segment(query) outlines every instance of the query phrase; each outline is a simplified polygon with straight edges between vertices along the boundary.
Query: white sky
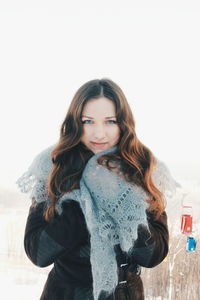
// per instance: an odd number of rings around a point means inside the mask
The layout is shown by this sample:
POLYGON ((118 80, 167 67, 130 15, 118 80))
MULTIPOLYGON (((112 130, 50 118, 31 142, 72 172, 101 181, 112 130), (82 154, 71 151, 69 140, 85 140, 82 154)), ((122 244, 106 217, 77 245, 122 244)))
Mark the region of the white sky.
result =
POLYGON ((199 132, 200 126, 199 114, 200 90, 200 8, 199 1, 160 1, 106 0, 36 1, 20 0, 16 1, 0 0, 0 94, 1 104, 0 115, 1 153, 0 157, 1 171, 1 186, 13 187, 15 179, 24 172, 36 154, 58 140, 59 129, 73 95, 80 86, 87 81, 95 78, 108 77, 118 83, 125 93, 135 116, 138 136, 155 154, 169 166, 173 173, 187 173, 200 179, 200 160, 199 156, 200 150, 199 132))

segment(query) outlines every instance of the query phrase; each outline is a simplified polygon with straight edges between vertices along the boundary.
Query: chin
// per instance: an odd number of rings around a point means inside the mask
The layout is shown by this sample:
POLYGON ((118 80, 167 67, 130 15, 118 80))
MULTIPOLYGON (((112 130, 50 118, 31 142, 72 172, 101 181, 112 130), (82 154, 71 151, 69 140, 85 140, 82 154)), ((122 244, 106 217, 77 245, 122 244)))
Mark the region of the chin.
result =
POLYGON ((91 150, 96 154, 105 150, 107 149, 100 149, 98 150, 91 150))

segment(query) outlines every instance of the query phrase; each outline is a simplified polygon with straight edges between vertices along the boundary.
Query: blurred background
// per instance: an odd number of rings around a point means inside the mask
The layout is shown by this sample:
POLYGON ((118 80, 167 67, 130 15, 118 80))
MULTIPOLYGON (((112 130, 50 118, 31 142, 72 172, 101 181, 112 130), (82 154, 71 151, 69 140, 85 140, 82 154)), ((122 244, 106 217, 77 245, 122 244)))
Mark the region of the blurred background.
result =
POLYGON ((77 89, 88 80, 105 77, 112 79, 122 88, 131 106, 136 122, 136 130, 141 141, 151 149, 158 158, 166 163, 175 179, 182 185, 173 199, 168 200, 167 209, 172 239, 170 253, 166 261, 160 266, 151 270, 144 270, 144 280, 147 280, 146 293, 148 300, 155 299, 198 299, 200 293, 197 281, 199 272, 198 249, 193 253, 186 253, 185 248, 186 237, 180 233, 181 202, 193 205, 194 235, 198 240, 199 234, 200 165, 200 149, 199 132, 200 124, 199 111, 200 91, 199 87, 200 77, 200 1, 120 0, 56 0, 25 0, 0 0, 0 97, 1 101, 0 118, 1 149, 0 162, 1 167, 0 198, 0 279, 7 294, 7 299, 12 299, 14 294, 16 300, 38 299, 48 272, 49 268, 40 269, 32 265, 25 255, 23 248, 23 235, 30 199, 18 191, 15 182, 27 169, 35 155, 58 140, 60 127, 72 98, 77 89), (159 275, 160 269, 165 270, 162 280, 159 275), (191 285, 186 284, 191 279, 191 285))

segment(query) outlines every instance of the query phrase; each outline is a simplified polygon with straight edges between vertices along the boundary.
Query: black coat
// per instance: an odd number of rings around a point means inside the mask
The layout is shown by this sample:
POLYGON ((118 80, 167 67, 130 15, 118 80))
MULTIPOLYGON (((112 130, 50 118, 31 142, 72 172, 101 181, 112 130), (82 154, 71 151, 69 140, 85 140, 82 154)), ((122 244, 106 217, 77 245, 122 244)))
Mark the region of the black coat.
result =
MULTIPOLYGON (((85 218, 79 205, 76 201, 71 200, 63 204, 63 211, 61 215, 57 215, 51 222, 46 222, 43 216, 45 206, 44 202, 38 204, 34 203, 30 208, 25 231, 24 242, 26 254, 34 264, 40 267, 46 267, 53 263, 54 265, 48 276, 44 289, 41 296, 40 300, 93 300, 92 289, 92 277, 90 259, 90 236, 86 226, 85 218)), ((147 212, 149 226, 151 237, 145 227, 139 225, 138 232, 138 237, 128 255, 129 260, 132 266, 154 267, 164 259, 168 252, 168 238, 167 217, 165 212, 157 221, 152 213, 147 212)), ((143 300, 143 288, 141 284, 138 287, 139 300, 143 300)), ((132 268, 133 274, 136 268, 132 268)))

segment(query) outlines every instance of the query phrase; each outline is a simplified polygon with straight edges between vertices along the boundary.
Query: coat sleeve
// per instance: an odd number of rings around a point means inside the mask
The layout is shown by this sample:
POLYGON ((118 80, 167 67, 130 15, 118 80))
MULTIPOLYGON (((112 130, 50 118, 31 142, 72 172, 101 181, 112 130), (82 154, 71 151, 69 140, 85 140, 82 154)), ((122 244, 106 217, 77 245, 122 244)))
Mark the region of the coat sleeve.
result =
POLYGON ((72 250, 81 243, 88 237, 88 233, 84 222, 84 218, 81 211, 79 205, 73 200, 63 204, 63 211, 61 215, 57 215, 52 221, 48 222, 45 220, 43 215, 44 211, 45 203, 33 203, 30 208, 25 230, 24 241, 25 252, 31 261, 36 265, 41 267, 45 267, 51 264, 59 257, 63 254, 72 250))
POLYGON ((147 217, 149 228, 143 225, 139 225, 138 230, 138 237, 134 244, 134 246, 130 249, 128 254, 132 262, 141 265, 141 266, 150 268, 155 266, 162 262, 166 256, 168 252, 169 235, 167 223, 167 216, 165 211, 157 220, 153 212, 147 212, 147 217))

